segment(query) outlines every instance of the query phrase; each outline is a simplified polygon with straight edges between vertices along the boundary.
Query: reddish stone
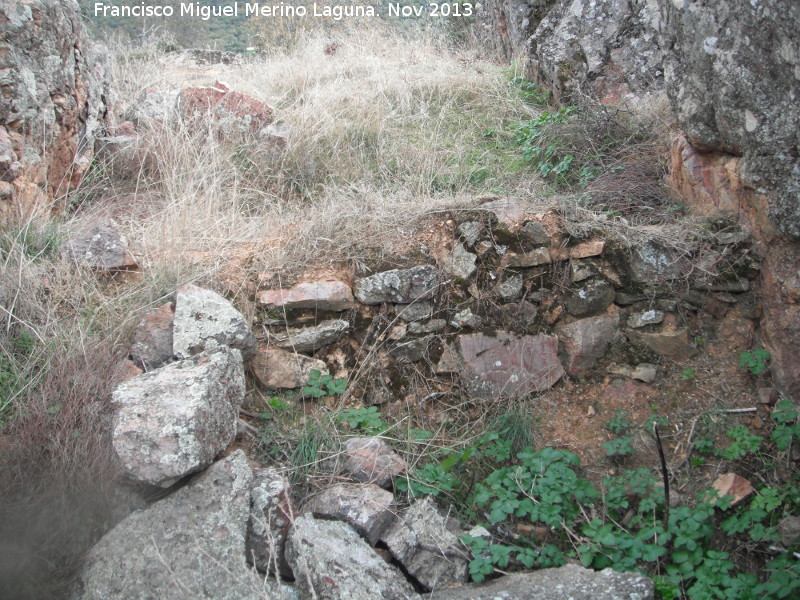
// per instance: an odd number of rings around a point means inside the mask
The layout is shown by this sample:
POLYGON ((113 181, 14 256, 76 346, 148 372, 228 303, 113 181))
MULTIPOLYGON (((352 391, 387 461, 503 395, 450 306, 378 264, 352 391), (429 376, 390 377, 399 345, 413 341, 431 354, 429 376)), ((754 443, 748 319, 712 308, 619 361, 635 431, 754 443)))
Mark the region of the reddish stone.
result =
POLYGON ((619 325, 619 312, 613 312, 612 314, 586 318, 558 327, 557 331, 566 371, 569 375, 578 375, 592 368, 605 353, 609 344, 618 331, 619 325))
POLYGON ((130 353, 133 360, 146 370, 151 370, 159 367, 173 359, 173 331, 174 305, 170 303, 165 303, 157 309, 148 313, 136 327, 130 353))
POLYGON ((250 369, 255 378, 262 387, 272 390, 281 389, 292 389, 302 387, 308 381, 311 370, 316 369, 323 375, 329 374, 327 366, 323 361, 292 352, 272 347, 260 347, 250 363, 250 369))
POLYGON ((344 470, 353 480, 362 483, 373 483, 381 487, 386 488, 390 486, 393 479, 407 470, 405 462, 381 438, 373 437, 371 438, 352 438, 345 443, 346 459, 344 470))
POLYGON ((216 126, 220 134, 228 134, 232 132, 256 134, 271 123, 273 119, 273 109, 267 105, 250 96, 237 92, 231 91, 224 83, 217 82, 210 87, 184 88, 179 95, 179 107, 184 119, 193 120, 205 120, 208 124, 216 126))
POLYGON ((260 293, 257 300, 259 304, 272 308, 298 309, 303 308, 313 308, 325 311, 342 311, 353 307, 354 299, 350 286, 341 281, 322 281, 318 282, 307 282, 298 284, 289 289, 267 290, 260 293))
POLYGON ((588 258, 589 257, 598 256, 602 254, 605 246, 605 241, 601 240, 592 240, 580 244, 570 249, 570 257, 574 259, 588 258))
POLYGON ((720 498, 724 496, 732 496, 731 505, 736 506, 746 499, 754 491, 750 482, 746 479, 734 473, 727 473, 722 475, 714 482, 712 486, 717 492, 720 498))
POLYGON ((486 398, 494 398, 541 391, 552 386, 565 374, 557 355, 558 337, 543 335, 518 337, 510 333, 500 331, 494 336, 489 336, 479 333, 459 336, 458 341, 464 363, 461 373, 464 383, 475 396, 486 398))

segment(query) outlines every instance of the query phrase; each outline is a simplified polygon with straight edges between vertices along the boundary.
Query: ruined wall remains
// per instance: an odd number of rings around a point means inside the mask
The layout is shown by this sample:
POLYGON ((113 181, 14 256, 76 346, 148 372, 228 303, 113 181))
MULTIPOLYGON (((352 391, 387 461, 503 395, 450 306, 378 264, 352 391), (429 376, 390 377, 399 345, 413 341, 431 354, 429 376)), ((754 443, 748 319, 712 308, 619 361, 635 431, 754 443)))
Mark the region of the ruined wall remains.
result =
POLYGON ((0 5, 0 147, 0 223, 26 215, 35 210, 52 206, 57 210, 65 194, 75 187, 93 160, 95 139, 105 130, 108 121, 110 92, 109 58, 105 47, 88 42, 76 0, 4 0, 0 5))

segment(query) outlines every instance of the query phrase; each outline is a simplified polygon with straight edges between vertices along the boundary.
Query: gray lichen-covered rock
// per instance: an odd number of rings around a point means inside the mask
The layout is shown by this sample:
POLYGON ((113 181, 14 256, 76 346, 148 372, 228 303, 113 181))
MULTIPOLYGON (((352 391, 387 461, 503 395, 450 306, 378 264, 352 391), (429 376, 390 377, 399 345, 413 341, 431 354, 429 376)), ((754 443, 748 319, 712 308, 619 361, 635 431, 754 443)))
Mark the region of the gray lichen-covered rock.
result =
POLYGON ((409 304, 398 304, 394 305, 395 314, 406 322, 411 322, 423 320, 428 318, 432 315, 433 309, 433 304, 429 301, 420 301, 409 304))
POLYGON ((112 100, 110 57, 105 47, 90 42, 87 38, 78 4, 73 0, 30 0, 0 2, 0 145, 9 149, 0 154, 0 180, 9 183, 10 198, 0 197, 0 221, 25 216, 37 205, 63 209, 69 192, 77 186, 92 163, 96 141, 110 125, 112 100))
POLYGON ((618 101, 629 91, 640 92, 660 88, 663 83, 662 55, 658 42, 660 14, 655 0, 557 0, 528 40, 528 64, 533 80, 551 89, 558 100, 566 101, 576 97, 580 91, 590 91, 600 97, 618 101))
POLYGON ((227 300, 216 292, 192 285, 186 285, 178 290, 174 317, 173 344, 173 353, 181 359, 206 351, 226 346, 240 350, 243 358, 247 360, 253 356, 256 346, 256 339, 243 315, 227 300))
POLYGON ((518 600, 652 600, 654 596, 653 582, 646 577, 637 573, 618 573, 608 568, 598 572, 575 565, 566 565, 556 569, 544 569, 529 573, 508 575, 483 584, 477 584, 439 591, 431 596, 431 600, 518 600))
POLYGON ((499 398, 545 390, 555 384, 563 375, 564 371, 558 359, 557 352, 558 341, 556 337, 544 335, 530 336, 516 336, 507 332, 498 331, 495 336, 488 336, 481 333, 461 335, 457 339, 463 361, 461 368, 462 380, 471 393, 482 398, 499 398))
POLYGON ((410 600, 420 598, 399 570, 382 560, 351 526, 342 522, 318 520, 309 515, 303 515, 295 521, 287 542, 287 558, 296 578, 296 585, 302 598, 365 600, 410 600))
POLYGON ((444 265, 444 272, 458 279, 468 279, 476 270, 476 255, 469 252, 465 249, 464 245, 460 243, 456 243, 450 255, 444 265))
POLYGON ((438 274, 436 268, 427 264, 407 269, 399 269, 387 271, 359 279, 355 287, 355 296, 362 304, 380 304, 385 302, 402 303, 410 303, 416 300, 426 300, 432 298, 436 290, 438 282, 438 274))
POLYGON ((245 392, 244 373, 240 351, 224 348, 218 352, 187 359, 138 376, 119 385, 111 396, 116 409, 112 437, 113 446, 127 474, 135 480, 157 486, 167 487, 181 478, 211 464, 216 455, 229 445, 236 433, 238 414, 245 392))
POLYGON ((600 278, 595 278, 583 283, 568 296, 565 303, 566 310, 575 317, 586 317, 600 314, 604 311, 613 303, 615 296, 615 291, 612 285, 600 278))
POLYGON ((743 156, 743 178, 768 195, 770 216, 785 234, 800 239, 800 161, 797 150, 800 144, 800 4, 794 0, 774 0, 768 3, 746 0, 660 0, 661 8, 665 15, 662 45, 665 51, 665 85, 674 111, 691 144, 702 150, 712 149, 743 156))
POLYGON ((317 325, 309 327, 289 329, 274 335, 274 342, 278 347, 297 352, 306 352, 315 350, 323 346, 334 343, 340 339, 350 328, 349 322, 341 319, 323 321, 317 325))
POLYGON ((311 513, 316 518, 341 521, 348 523, 373 547, 381 536, 394 520, 395 507, 394 494, 373 484, 362 485, 356 484, 337 484, 312 497, 303 507, 301 511, 311 513))
POLYGON ((267 573, 279 573, 282 578, 292 578, 293 574, 285 558, 285 545, 289 530, 296 513, 290 494, 290 485, 287 479, 275 469, 266 468, 255 470, 251 493, 251 505, 247 536, 247 560, 260 571, 267 573))
POLYGON ((66 259, 78 264, 103 271, 114 271, 134 269, 139 266, 127 247, 127 242, 112 223, 103 223, 94 227, 86 233, 66 243, 61 249, 61 255, 66 259))
POLYGON ((405 511, 383 538, 393 556, 416 581, 429 590, 440 590, 457 583, 465 583, 468 579, 468 565, 470 557, 464 546, 452 532, 448 530, 445 518, 438 511, 431 496, 418 501, 405 511))
POLYGON ((252 474, 244 453, 239 450, 215 464, 189 484, 145 510, 131 514, 101 539, 91 551, 78 578, 75 597, 84 600, 142 600, 156 598, 163 600, 194 598, 221 600, 246 600, 270 597, 245 563, 245 537, 250 509, 250 486, 252 474))

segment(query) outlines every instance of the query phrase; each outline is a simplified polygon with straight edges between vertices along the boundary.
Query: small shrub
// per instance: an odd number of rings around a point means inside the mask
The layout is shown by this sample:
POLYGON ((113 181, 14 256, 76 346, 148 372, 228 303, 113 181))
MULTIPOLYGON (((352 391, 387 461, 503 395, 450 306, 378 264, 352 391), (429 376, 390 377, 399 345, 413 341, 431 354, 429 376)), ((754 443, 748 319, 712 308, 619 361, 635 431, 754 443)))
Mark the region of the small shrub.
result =
POLYGON ((347 386, 347 380, 341 378, 335 379, 330 375, 322 375, 320 370, 316 369, 312 369, 309 373, 309 378, 306 384, 302 389, 302 393, 317 398, 324 396, 332 396, 345 394, 347 386))
POLYGON ((748 351, 740 353, 739 365, 748 369, 752 375, 756 376, 760 375, 766 371, 768 367, 768 363, 771 357, 771 353, 764 349, 759 348, 752 351, 748 351))

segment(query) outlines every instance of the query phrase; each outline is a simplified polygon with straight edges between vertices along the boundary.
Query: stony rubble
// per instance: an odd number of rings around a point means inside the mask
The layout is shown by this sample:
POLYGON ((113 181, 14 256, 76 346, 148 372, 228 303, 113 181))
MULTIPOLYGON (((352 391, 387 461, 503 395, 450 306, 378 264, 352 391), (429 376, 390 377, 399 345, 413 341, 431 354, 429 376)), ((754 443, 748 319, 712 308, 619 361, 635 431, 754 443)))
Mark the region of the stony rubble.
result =
POLYGON ((380 598, 387 600, 410 600, 420 598, 400 571, 380 558, 349 524, 337 521, 318 520, 307 514, 296 519, 287 542, 287 558, 296 578, 296 586, 302 598, 347 598, 353 600, 373 600, 380 598))
POLYGON ((272 108, 250 96, 231 90, 225 83, 217 81, 211 86, 204 87, 184 88, 178 95, 177 102, 178 110, 183 119, 194 126, 208 126, 220 137, 240 136, 246 139, 257 134, 272 123, 274 117, 272 108))
POLYGON ((337 484, 312 497, 302 508, 303 513, 309 512, 317 519, 342 521, 353 527, 371 546, 375 545, 395 519, 396 507, 393 494, 374 484, 337 484))
POLYGON ((233 439, 237 430, 238 412, 245 394, 244 373, 240 351, 222 347, 219 351, 176 362, 126 381, 117 387, 111 397, 116 409, 112 436, 113 446, 127 475, 137 481, 157 486, 168 487, 183 477, 208 466, 233 439))
POLYGON ((127 247, 127 241, 119 232, 113 223, 100 223, 86 233, 66 243, 61 249, 62 257, 72 262, 95 269, 108 272, 121 271, 138 268, 139 265, 127 247))
POLYGON ((314 326, 297 328, 290 328, 282 332, 275 334, 272 340, 279 348, 301 352, 308 352, 316 350, 322 347, 337 342, 350 328, 350 322, 340 319, 325 320, 314 326))
POLYGON ((131 358, 142 368, 146 370, 152 370, 160 367, 174 359, 173 346, 173 327, 174 303, 166 303, 151 311, 140 321, 135 330, 130 352, 131 358))
POLYGON ((399 269, 387 271, 359 279, 356 283, 355 290, 355 295, 359 302, 367 305, 388 302, 405 304, 420 300, 426 300, 432 298, 437 288, 438 282, 438 274, 434 266, 425 265, 406 269, 399 269))
POLYGON ((560 326, 556 329, 566 372, 571 375, 577 375, 582 374, 593 367, 604 355, 609 345, 619 330, 619 312, 612 312, 611 314, 592 317, 578 320, 568 324, 560 326))
POLYGON ((173 333, 173 353, 180 358, 186 358, 204 351, 209 351, 225 346, 240 350, 245 361, 249 360, 255 352, 256 340, 246 319, 230 302, 215 292, 189 284, 178 289, 175 307, 173 333))
POLYGON ((350 286, 343 281, 315 281, 300 283, 288 289, 267 290, 259 293, 257 299, 258 304, 262 305, 269 309, 279 308, 288 310, 309 308, 324 311, 334 311, 338 312, 353 308, 354 300, 350 286))

